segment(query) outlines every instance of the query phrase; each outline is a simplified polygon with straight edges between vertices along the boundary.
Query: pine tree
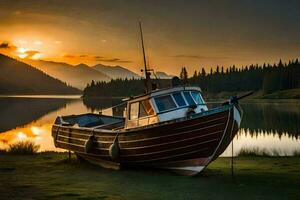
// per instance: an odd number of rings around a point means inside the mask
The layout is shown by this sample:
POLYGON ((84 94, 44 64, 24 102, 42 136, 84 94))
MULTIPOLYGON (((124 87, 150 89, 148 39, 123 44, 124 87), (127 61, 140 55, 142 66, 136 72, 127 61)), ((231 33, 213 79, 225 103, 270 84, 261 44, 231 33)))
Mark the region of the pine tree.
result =
POLYGON ((196 70, 194 72, 193 78, 197 78, 198 74, 196 70))
POLYGON ((202 68, 201 74, 204 78, 206 76, 206 72, 204 68, 202 68))
POLYGON ((217 66, 216 70, 216 74, 219 74, 220 72, 219 66, 217 66))
POLYGON ((187 67, 183 67, 181 72, 180 75, 180 79, 184 80, 185 84, 186 83, 188 78, 188 74, 186 68, 187 67))

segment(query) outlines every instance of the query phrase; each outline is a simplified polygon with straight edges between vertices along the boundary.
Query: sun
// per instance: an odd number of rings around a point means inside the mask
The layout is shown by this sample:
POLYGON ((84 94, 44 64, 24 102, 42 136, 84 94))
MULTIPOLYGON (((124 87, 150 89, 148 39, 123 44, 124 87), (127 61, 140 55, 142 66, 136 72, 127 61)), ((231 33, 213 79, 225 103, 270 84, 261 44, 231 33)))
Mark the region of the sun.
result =
POLYGON ((18 53, 24 54, 27 50, 27 49, 22 47, 18 47, 17 50, 18 53))
POLYGON ((28 56, 27 52, 26 54, 27 49, 22 47, 18 47, 16 53, 17 51, 17 56, 22 59, 26 58, 28 56))
POLYGON ((28 48, 22 47, 18 47, 16 51, 16 55, 20 58, 22 59, 29 58, 27 59, 37 60, 41 58, 42 56, 42 54, 38 51, 32 50, 28 48))

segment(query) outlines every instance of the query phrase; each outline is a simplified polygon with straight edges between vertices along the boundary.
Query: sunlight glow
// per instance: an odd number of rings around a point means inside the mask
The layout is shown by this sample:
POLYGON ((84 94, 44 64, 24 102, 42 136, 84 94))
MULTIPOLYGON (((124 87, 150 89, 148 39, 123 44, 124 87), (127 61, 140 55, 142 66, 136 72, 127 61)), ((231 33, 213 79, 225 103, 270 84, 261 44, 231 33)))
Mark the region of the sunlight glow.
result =
POLYGON ((42 131, 39 127, 33 126, 31 128, 32 133, 36 136, 40 135, 42 132, 42 131))
POLYGON ((18 54, 18 57, 22 59, 24 59, 25 58, 29 55, 25 53, 23 54, 18 54))
POLYGON ((25 54, 27 50, 26 48, 20 47, 18 49, 17 47, 17 52, 23 54, 25 54))
POLYGON ((36 54, 35 54, 29 59, 37 60, 41 58, 42 56, 42 54, 38 53, 36 54))
POLYGON ((42 45, 44 43, 41 41, 34 41, 34 44, 37 45, 42 45))
POLYGON ((24 45, 28 43, 26 40, 18 40, 17 43, 21 44, 19 45, 24 45))
POLYGON ((23 132, 18 132, 17 134, 17 138, 21 140, 23 140, 27 138, 27 134, 26 136, 23 132))

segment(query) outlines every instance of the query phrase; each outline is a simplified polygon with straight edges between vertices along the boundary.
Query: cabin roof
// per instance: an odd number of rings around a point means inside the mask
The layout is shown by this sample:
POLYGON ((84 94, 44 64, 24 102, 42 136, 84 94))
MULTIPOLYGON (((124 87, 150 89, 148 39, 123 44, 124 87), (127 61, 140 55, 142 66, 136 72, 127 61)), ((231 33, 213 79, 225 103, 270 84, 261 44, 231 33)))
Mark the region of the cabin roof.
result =
POLYGON ((162 95, 167 94, 174 92, 188 90, 195 90, 201 92, 202 92, 200 87, 196 86, 177 86, 175 87, 165 88, 152 91, 149 93, 144 94, 132 97, 128 98, 130 99, 125 99, 124 101, 132 102, 139 101, 143 99, 147 99, 148 98, 162 95))

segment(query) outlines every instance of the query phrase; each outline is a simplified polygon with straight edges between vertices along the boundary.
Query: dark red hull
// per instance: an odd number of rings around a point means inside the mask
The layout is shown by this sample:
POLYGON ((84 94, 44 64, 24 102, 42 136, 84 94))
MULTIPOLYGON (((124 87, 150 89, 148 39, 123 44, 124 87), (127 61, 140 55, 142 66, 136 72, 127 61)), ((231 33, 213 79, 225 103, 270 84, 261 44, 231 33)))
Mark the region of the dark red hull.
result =
POLYGON ((52 131, 56 147, 73 151, 79 156, 89 161, 105 167, 119 168, 122 166, 137 166, 163 168, 173 170, 188 175, 192 175, 199 172, 212 161, 218 157, 227 147, 237 132, 239 127, 241 116, 240 109, 233 105, 227 105, 220 108, 205 112, 201 114, 197 114, 188 119, 187 118, 130 130, 118 131, 106 131, 88 128, 79 128, 57 125, 53 125, 52 131), (109 149, 117 137, 117 141, 120 150, 118 159, 112 159, 109 149), (87 152, 87 142, 92 134, 93 136, 93 144, 91 149, 87 152))

